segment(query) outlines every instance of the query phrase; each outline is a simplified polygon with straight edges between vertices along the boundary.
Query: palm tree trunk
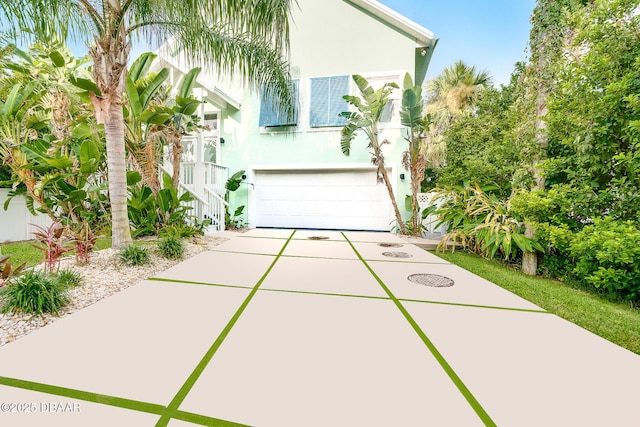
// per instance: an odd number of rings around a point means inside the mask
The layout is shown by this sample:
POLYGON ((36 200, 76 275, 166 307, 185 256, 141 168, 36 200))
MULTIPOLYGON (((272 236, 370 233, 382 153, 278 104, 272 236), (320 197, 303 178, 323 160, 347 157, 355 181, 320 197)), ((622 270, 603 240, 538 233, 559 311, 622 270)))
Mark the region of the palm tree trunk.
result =
POLYGON ((397 205, 396 197, 395 196, 387 173, 386 169, 383 167, 378 169, 380 169, 380 173, 387 188, 388 193, 391 199, 394 211, 398 225, 402 234, 404 235, 408 234, 397 205))
POLYGON ((410 158, 411 165, 410 169, 411 177, 412 205, 413 227, 413 232, 414 236, 420 236, 421 232, 420 227, 421 221, 419 218, 418 192, 419 193, 421 184, 424 178, 424 174, 426 167, 426 157, 421 152, 421 148, 418 142, 420 140, 418 136, 415 140, 415 146, 410 148, 411 160, 410 158))
POLYGON ((132 243, 127 207, 126 159, 124 137, 124 121, 121 101, 117 98, 108 105, 105 117, 105 128, 109 193, 111 205, 112 227, 112 247, 117 249, 132 243))
MULTIPOLYGON (((412 204, 413 230, 413 236, 420 236, 420 231, 419 226, 420 222, 418 216, 420 215, 417 196, 419 191, 419 187, 421 180, 418 176, 418 171, 416 170, 416 166, 415 164, 411 171, 412 176, 411 177, 412 204)), ((424 171, 422 173, 424 176, 424 171)))

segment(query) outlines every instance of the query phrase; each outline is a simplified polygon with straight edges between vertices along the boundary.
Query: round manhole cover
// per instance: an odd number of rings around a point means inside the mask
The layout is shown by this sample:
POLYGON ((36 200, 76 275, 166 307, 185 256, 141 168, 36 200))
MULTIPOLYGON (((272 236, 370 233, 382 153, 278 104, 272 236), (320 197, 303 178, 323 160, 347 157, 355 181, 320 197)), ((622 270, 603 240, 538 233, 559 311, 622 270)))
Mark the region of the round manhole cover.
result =
POLYGON ((383 252, 382 255, 387 257, 396 258, 411 258, 412 256, 411 254, 404 252, 383 252))
POLYGON ((414 283, 432 287, 450 287, 454 285, 454 281, 447 277, 439 275, 433 274, 413 274, 408 276, 408 280, 414 283))
POLYGON ((392 248, 390 247, 396 248, 404 246, 402 244, 394 243, 378 243, 378 246, 383 247, 392 248))
POLYGON ((311 236, 307 238, 311 240, 327 240, 330 238, 326 236, 311 236))

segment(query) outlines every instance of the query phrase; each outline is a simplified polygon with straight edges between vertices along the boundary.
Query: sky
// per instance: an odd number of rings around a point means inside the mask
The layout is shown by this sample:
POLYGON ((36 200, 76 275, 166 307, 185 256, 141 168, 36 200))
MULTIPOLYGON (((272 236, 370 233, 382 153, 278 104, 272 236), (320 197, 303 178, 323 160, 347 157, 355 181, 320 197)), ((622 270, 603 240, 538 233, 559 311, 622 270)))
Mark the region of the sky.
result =
POLYGON ((535 0, 378 0, 378 1, 431 31, 439 41, 434 53, 427 75, 427 80, 437 76, 445 68, 460 59, 469 65, 474 65, 478 68, 488 70, 492 75, 496 85, 507 84, 515 62, 525 59, 529 36, 531 14, 535 6, 535 0))
MULTIPOLYGON (((536 0, 378 0, 380 2, 433 32, 435 37, 439 39, 427 75, 427 80, 437 76, 446 67, 461 59, 467 64, 490 71, 495 85, 507 84, 515 62, 525 59, 530 27, 530 19, 536 0)), ((148 48, 144 46, 135 45, 131 57, 134 58, 148 48)), ((72 46, 74 52, 80 55, 86 52, 85 46, 72 46)))

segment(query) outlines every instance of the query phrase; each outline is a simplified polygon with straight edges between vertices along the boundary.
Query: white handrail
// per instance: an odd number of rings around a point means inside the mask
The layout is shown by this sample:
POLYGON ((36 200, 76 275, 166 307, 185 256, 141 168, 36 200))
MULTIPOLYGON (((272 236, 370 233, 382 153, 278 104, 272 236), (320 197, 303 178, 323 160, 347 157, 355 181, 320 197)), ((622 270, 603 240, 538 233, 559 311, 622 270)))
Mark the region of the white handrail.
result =
POLYGON ((190 194, 197 200, 205 206, 209 206, 209 203, 184 184, 181 182, 179 182, 179 187, 190 194))
POLYGON ((220 202, 224 204, 225 206, 229 207, 229 203, 227 202, 215 192, 205 187, 204 190, 210 195, 220 202))
MULTIPOLYGON (((188 187, 180 181, 179 180, 178 186, 185 191, 192 195, 198 201, 206 206, 209 206, 208 202, 207 202, 201 197, 188 187)), ((170 174, 170 173, 165 167, 161 165, 160 167, 165 173, 170 174)))

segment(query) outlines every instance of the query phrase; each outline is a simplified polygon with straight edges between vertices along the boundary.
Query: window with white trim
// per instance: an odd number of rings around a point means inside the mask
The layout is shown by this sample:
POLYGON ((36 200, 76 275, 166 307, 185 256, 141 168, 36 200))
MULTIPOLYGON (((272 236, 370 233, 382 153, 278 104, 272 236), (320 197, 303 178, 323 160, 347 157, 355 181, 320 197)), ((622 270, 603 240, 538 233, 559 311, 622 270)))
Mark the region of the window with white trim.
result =
POLYGON ((298 79, 290 81, 293 98, 295 105, 294 110, 292 114, 286 114, 273 96, 263 96, 261 99, 259 122, 259 127, 272 127, 295 126, 298 124, 299 96, 299 80, 298 79))
POLYGON ((343 76, 337 76, 313 78, 310 79, 310 119, 309 124, 311 128, 326 127, 336 127, 343 126, 348 122, 345 117, 340 116, 340 113, 349 111, 348 103, 342 97, 349 94, 349 89, 350 75, 343 76))
MULTIPOLYGON (((394 89, 391 93, 383 111, 380 121, 382 123, 400 123, 400 114, 402 92, 401 89, 394 89)), ((402 87, 400 80, 400 75, 396 74, 390 74, 392 75, 374 76, 364 76, 374 90, 378 90, 380 88, 386 83, 396 83, 400 87, 402 87)))

